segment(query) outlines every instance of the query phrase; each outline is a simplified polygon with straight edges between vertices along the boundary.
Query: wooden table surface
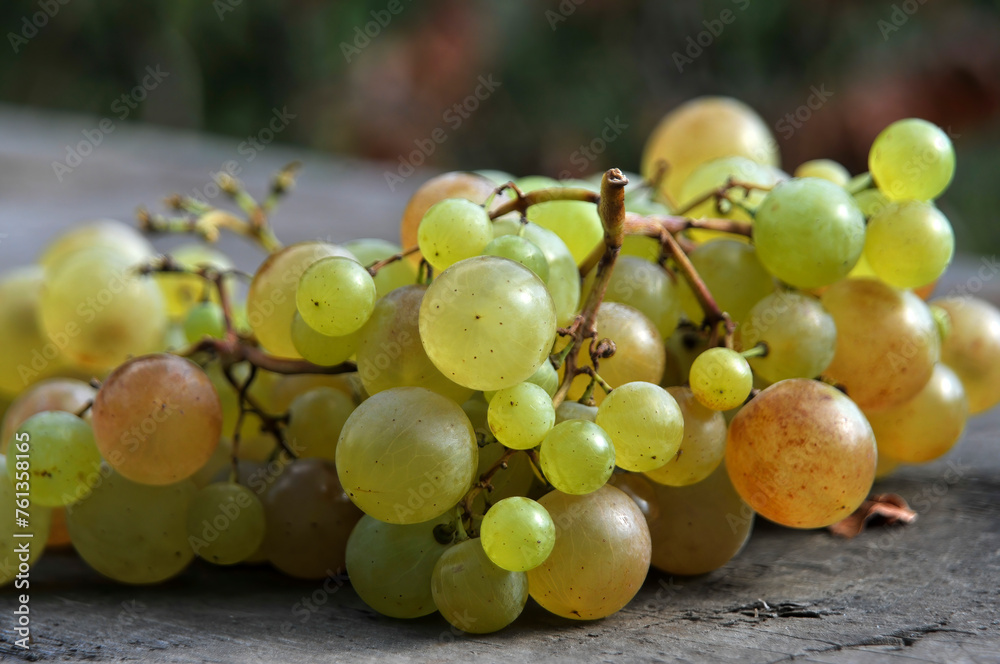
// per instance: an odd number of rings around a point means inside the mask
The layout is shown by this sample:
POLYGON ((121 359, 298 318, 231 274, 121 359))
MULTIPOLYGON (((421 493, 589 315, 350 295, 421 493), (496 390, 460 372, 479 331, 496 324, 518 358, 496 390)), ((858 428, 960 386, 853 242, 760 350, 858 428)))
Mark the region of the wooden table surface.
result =
MULTIPOLYGON (((629 607, 605 620, 581 623, 550 616, 531 602, 515 625, 495 635, 478 636, 455 633, 439 616, 401 622, 376 615, 342 581, 296 582, 265 568, 220 569, 197 563, 178 578, 157 587, 128 587, 106 581, 70 553, 46 555, 32 571, 31 615, 34 646, 27 652, 13 646, 14 590, 0 590, 0 659, 178 662, 503 661, 812 662, 1000 662, 1000 410, 972 420, 962 441, 948 457, 928 466, 905 468, 876 487, 903 495, 920 514, 914 526, 874 528, 847 542, 820 531, 792 531, 759 521, 748 547, 724 569, 696 578, 670 577, 654 572, 629 607)), ((248 162, 237 141, 160 130, 120 127, 59 183, 52 167, 97 119, 51 115, 0 106, 0 270, 30 262, 49 238, 78 221, 100 217, 130 218, 137 204, 153 205, 166 194, 203 188, 227 160, 237 160, 251 189, 263 186, 272 170, 295 158, 307 163, 298 188, 281 209, 275 227, 285 241, 327 237, 335 242, 362 236, 396 239, 398 218, 409 194, 428 174, 420 173, 390 192, 379 167, 271 145, 248 162)), ((974 273, 983 259, 963 256, 940 290, 979 289, 974 273)), ((223 244, 242 267, 252 269, 261 255, 241 240, 229 238, 223 244)), ((992 272, 980 292, 999 302, 1000 280, 992 272)), ((157 243, 167 249, 180 241, 172 237, 157 243)))

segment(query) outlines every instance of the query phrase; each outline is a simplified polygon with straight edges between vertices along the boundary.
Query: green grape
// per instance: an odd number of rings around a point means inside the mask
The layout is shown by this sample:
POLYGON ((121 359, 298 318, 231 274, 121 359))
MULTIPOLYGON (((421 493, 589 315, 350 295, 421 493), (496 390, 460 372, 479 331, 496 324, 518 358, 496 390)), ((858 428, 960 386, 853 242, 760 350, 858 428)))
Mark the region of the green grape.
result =
POLYGON ((660 185, 660 191, 672 200, 680 200, 680 190, 693 171, 702 164, 723 157, 738 156, 771 166, 779 166, 780 158, 777 143, 768 126, 752 108, 733 98, 708 96, 687 101, 666 115, 650 134, 643 151, 641 172, 644 178, 652 179, 665 162, 669 167, 660 185))
MULTIPOLYGON (((662 249, 659 240, 643 235, 627 235, 624 240, 621 251, 621 257, 628 256, 639 258, 652 263, 658 262, 662 249)), ((638 210, 632 210, 626 205, 627 211, 634 211, 640 214, 667 214, 667 211, 645 212, 638 210)))
POLYGON ((883 281, 897 288, 916 288, 934 282, 944 273, 954 254, 954 235, 950 222, 938 209, 931 204, 920 201, 910 200, 890 203, 886 208, 871 218, 867 228, 865 244, 865 256, 872 269, 883 281))
POLYGON ((346 568, 353 588, 365 603, 378 612, 393 618, 413 619, 436 612, 431 589, 431 580, 435 565, 449 546, 436 540, 435 526, 449 524, 453 516, 447 515, 428 522, 406 525, 389 524, 365 515, 358 522, 351 533, 346 545, 346 568))
POLYGON ((67 508, 67 526, 73 546, 86 563, 100 573, 121 583, 140 584, 158 583, 175 576, 185 569, 195 555, 187 539, 187 514, 197 490, 190 480, 164 486, 152 486, 135 483, 114 472, 105 472, 102 479, 85 499, 67 508))
POLYGON ((339 436, 348 418, 355 409, 354 400, 342 392, 330 387, 318 387, 301 394, 293 400, 288 410, 289 420, 286 431, 286 439, 300 458, 321 457, 333 461, 339 436))
POLYGON ((325 459, 312 458, 296 460, 285 467, 265 492, 262 499, 266 518, 266 529, 262 551, 277 569, 290 576, 307 579, 321 579, 344 571, 347 539, 362 515, 347 497, 337 477, 337 470, 332 462, 325 459))
MULTIPOLYGON (((8 442, 18 428, 33 415, 46 411, 62 411, 70 413, 78 413, 92 401, 97 390, 83 381, 66 378, 53 378, 37 383, 26 390, 12 402, 3 418, 0 430, 0 454, 6 452, 8 442)), ((88 410, 83 419, 89 422, 90 414, 88 410)))
POLYGON ((0 588, 13 581, 18 574, 26 574, 45 549, 52 527, 52 510, 39 506, 29 506, 29 500, 23 497, 19 498, 14 494, 23 491, 24 487, 18 488, 8 480, 8 473, 5 467, 6 459, 0 455, 0 588), (16 513, 16 509, 28 510, 30 508, 27 527, 20 525, 16 522, 16 518, 21 515, 16 513), (23 560, 18 550, 26 541, 30 542, 28 560, 23 560), (30 540, 23 537, 15 537, 15 534, 30 535, 30 540))
MULTIPOLYGON (((213 283, 198 275, 174 272, 162 272, 152 275, 162 292, 168 315, 174 320, 183 321, 192 307, 206 299, 219 305, 219 296, 217 288, 213 283)), ((171 259, 180 266, 189 270, 205 267, 210 267, 220 270, 228 270, 234 267, 232 261, 223 253, 202 243, 181 245, 170 252, 171 259)), ((232 293, 232 282, 228 277, 223 283, 228 293, 232 293)))
MULTIPOLYGON (((403 247, 410 248, 418 245, 418 228, 427 211, 435 204, 446 199, 462 198, 478 204, 485 204, 497 187, 490 179, 474 173, 462 172, 448 172, 430 179, 420 186, 408 202, 401 219, 401 242, 403 247)), ((409 257, 414 266, 418 265, 421 257, 419 253, 409 257)), ((504 201, 498 195, 494 200, 494 207, 504 201)))
POLYGON ((418 228, 418 244, 421 253, 430 265, 438 271, 444 271, 457 262, 480 254, 494 237, 488 212, 481 206, 462 198, 449 198, 436 203, 427 211, 418 228))
MULTIPOLYGON (((557 370, 552 366, 551 362, 543 362, 537 371, 524 382, 541 386, 550 397, 554 396, 559 386, 559 375, 557 370)), ((487 403, 491 402, 493 397, 498 392, 494 391, 485 391, 483 395, 487 403)))
POLYGON ((472 390, 452 381, 436 367, 424 350, 419 329, 420 308, 428 288, 422 286, 409 286, 395 290, 377 303, 369 323, 365 326, 357 352, 358 374, 367 392, 373 395, 394 387, 418 386, 430 389, 460 404, 471 396, 472 390))
POLYGON ((545 256, 549 267, 549 276, 546 283, 556 309, 558 324, 565 326, 571 322, 575 316, 581 299, 579 272, 575 260, 563 241, 554 233, 535 224, 530 223, 522 224, 516 219, 503 219, 493 222, 494 237, 508 235, 518 235, 539 247, 545 256))
POLYGON ((526 239, 515 235, 501 235, 492 240, 483 250, 482 254, 507 258, 523 265, 536 274, 543 282, 547 282, 549 278, 549 268, 548 263, 541 249, 526 239))
POLYGON ((895 122, 882 131, 873 142, 869 155, 869 168, 872 176, 879 189, 892 200, 916 199, 925 201, 937 198, 950 185, 955 169, 955 155, 951 140, 945 132, 935 125, 922 119, 910 118, 895 122))
POLYGON ((127 264, 134 265, 155 257, 157 253, 150 242, 133 226, 114 220, 99 220, 79 225, 61 235, 46 247, 37 262, 47 270, 58 266, 79 252, 98 248, 110 250, 121 256, 127 264))
POLYGON ((0 276, 0 339, 3 343, 3 351, 0 355, 0 397, 13 398, 33 383, 65 368, 69 360, 63 356, 61 348, 68 342, 68 332, 59 331, 50 336, 42 326, 38 315, 40 299, 43 287, 44 273, 40 267, 17 268, 0 276))
POLYGON ((307 324, 297 312, 292 320, 291 334, 292 342, 296 350, 304 359, 321 366, 334 366, 346 361, 357 352, 365 331, 364 327, 346 335, 340 336, 329 336, 316 331, 307 324))
MULTIPOLYGON (((687 208, 697 200, 727 184, 731 179, 764 187, 770 187, 778 183, 778 179, 774 171, 765 165, 741 156, 727 156, 704 163, 693 171, 681 187, 679 200, 682 208, 687 208)), ((720 218, 752 223, 752 216, 745 208, 755 209, 766 195, 766 190, 756 189, 746 192, 740 189, 732 189, 731 194, 741 205, 726 201, 718 202, 713 198, 696 205, 686 212, 685 216, 697 219, 704 218, 720 218)), ((733 238, 733 236, 715 231, 692 229, 687 234, 698 243, 721 237, 733 238)))
POLYGON ((172 484, 191 476, 210 459, 221 437, 222 417, 220 400, 211 381, 198 365, 184 358, 166 353, 133 358, 119 367, 105 380, 94 401, 92 417, 97 446, 105 460, 118 472, 132 481, 154 485, 172 484))
POLYGON ((551 397, 541 386, 526 382, 498 391, 490 402, 488 413, 489 428, 500 443, 511 449, 526 450, 538 446, 555 423, 555 413, 551 397))
MULTIPOLYGON (((267 407, 270 412, 286 412, 296 397, 319 387, 330 387, 350 397, 356 404, 366 399, 367 396, 356 372, 336 374, 302 374, 278 376, 269 387, 262 400, 267 402, 267 407)), ((267 373, 263 373, 264 376, 275 375, 267 373)))
POLYGON ((194 552, 203 559, 218 565, 229 565, 245 561, 257 551, 263 542, 265 533, 265 514, 261 501, 254 492, 244 486, 230 482, 221 482, 208 485, 197 492, 191 502, 186 523, 188 539, 194 552))
POLYGON ((940 341, 935 320, 925 303, 909 291, 898 291, 874 279, 850 279, 836 283, 822 294, 821 303, 834 320, 837 336, 833 360, 824 372, 824 376, 844 386, 851 399, 866 412, 872 412, 904 403, 915 396, 930 379, 934 365, 941 357, 940 341))
POLYGON ((547 360, 556 335, 556 315, 552 299, 542 282, 527 268, 511 261, 491 256, 480 256, 457 263, 437 278, 428 289, 420 308, 419 335, 425 352, 439 370, 456 383, 475 390, 497 390, 524 382, 547 360))
POLYGON ((710 348, 697 357, 691 367, 690 378, 691 390, 700 403, 708 408, 719 411, 730 410, 739 406, 747 399, 753 386, 753 377, 748 361, 735 351, 725 348, 710 348))
POLYGON ((985 412, 1000 402, 1000 312, 995 306, 981 299, 970 297, 950 297, 934 300, 932 304, 944 310, 950 322, 950 330, 942 345, 941 360, 959 376, 968 398, 970 413, 975 414, 985 412))
POLYGON ((417 523, 436 518, 454 506, 471 485, 478 462, 478 449, 472 425, 460 407, 450 400, 424 388, 400 387, 376 393, 357 408, 344 425, 336 450, 336 464, 341 482, 350 499, 368 515, 390 523, 417 523))
POLYGON ((93 249, 76 253, 47 273, 39 304, 42 325, 46 335, 64 340, 61 349, 73 362, 88 369, 105 370, 118 365, 130 356, 155 351, 161 345, 167 324, 167 318, 162 296, 156 283, 135 273, 127 257, 106 249, 93 249))
POLYGON ((713 473, 722 461, 725 451, 727 428, 726 420, 720 412, 705 407, 696 398, 689 387, 671 387, 666 390, 677 401, 683 420, 683 437, 676 455, 663 465, 658 468, 645 472, 646 477, 659 484, 674 486, 686 486, 700 482, 713 473))
POLYGON ((60 411, 45 411, 32 416, 21 425, 8 444, 6 455, 8 473, 11 481, 29 481, 31 502, 46 507, 61 507, 80 500, 100 478, 101 457, 95 444, 91 425, 73 414, 60 411))
POLYGON ((563 186, 558 180, 545 176, 535 175, 521 177, 516 179, 515 183, 523 193, 527 193, 541 189, 557 187, 563 186))
POLYGON ((643 515, 635 503, 627 494, 612 486, 606 486, 585 496, 575 496, 555 491, 548 493, 537 502, 548 511, 556 527, 556 541, 552 552, 543 564, 527 572, 531 596, 545 609, 564 618, 579 620, 592 620, 609 616, 624 607, 637 593, 648 573, 651 551, 650 533, 643 515))
POLYGON ((582 420, 595 422, 599 407, 582 404, 576 401, 563 401, 556 409, 556 424, 564 422, 568 420, 582 420))
POLYGON ((532 222, 555 233, 565 244, 578 266, 603 242, 604 232, 597 210, 597 206, 592 203, 580 201, 551 201, 531 206, 527 212, 527 218, 532 222))
POLYGON ((534 568, 543 563, 554 547, 556 534, 555 525, 544 507, 527 497, 510 497, 495 503, 486 514, 480 529, 483 549, 492 562, 503 569, 514 572, 523 572, 534 568))
POLYGON ((685 425, 680 408, 675 400, 667 391, 655 384, 644 382, 632 382, 617 387, 603 400, 597 412, 596 424, 608 434, 614 446, 616 464, 625 470, 646 471, 661 467, 676 455, 684 434, 685 425))
POLYGON ((615 464, 615 448, 608 434, 597 424, 584 420, 569 420, 554 426, 542 441, 539 453, 541 470, 553 487, 567 494, 582 495, 598 490, 604 485, 613 472, 615 464))
POLYGON ((851 177, 849 171, 842 165, 834 160, 826 159, 817 159, 804 162, 797 167, 793 174, 795 178, 813 177, 827 180, 845 189, 849 183, 851 177))
POLYGON ((222 308, 213 302, 203 302, 195 305, 190 309, 184 321, 183 328, 184 337, 188 343, 196 343, 206 337, 221 339, 226 335, 225 318, 222 308))
MULTIPOLYGON (((373 278, 376 287, 377 297, 381 298, 390 292, 401 287, 415 284, 417 280, 417 266, 410 260, 398 260, 381 268, 373 278)), ((367 267, 376 262, 401 253, 403 249, 397 245, 390 242, 378 239, 359 239, 344 243, 343 247, 353 253, 360 263, 367 267)))
MULTIPOLYGON (((601 304, 596 320, 598 339, 609 338, 616 344, 617 350, 613 356, 599 361, 600 375, 612 386, 638 381, 658 383, 662 377, 665 364, 665 349, 662 337, 652 322, 640 312, 626 305, 612 302, 601 304)), ((586 375, 579 375, 573 381, 568 398, 576 399, 582 396, 591 379, 586 375)), ((577 356, 577 366, 592 366, 588 344, 584 343, 577 356)), ((598 405, 604 400, 603 390, 596 389, 593 396, 598 405)))
MULTIPOLYGON (((761 263, 755 247, 729 239, 710 242, 695 248, 689 255, 692 264, 713 296, 720 309, 728 313, 735 322, 743 322, 752 307, 764 297, 774 292, 775 287, 773 278, 761 263)), ((677 288, 683 310, 690 320, 700 324, 705 314, 688 282, 682 277, 678 279, 677 288)))
POLYGON ((726 466, 735 489, 751 507, 763 516, 782 525, 798 528, 821 528, 844 519, 857 509, 869 494, 874 477, 876 462, 875 438, 866 418, 851 399, 830 385, 809 379, 789 379, 775 384, 762 391, 736 414, 730 425, 726 453, 726 466))
POLYGON ((854 195, 854 200, 858 207, 862 212, 867 220, 884 210, 891 202, 882 192, 877 189, 871 188, 869 189, 863 189, 854 195))
POLYGON ((370 317, 376 303, 376 290, 374 282, 368 271, 355 260, 350 258, 335 256, 320 259, 308 266, 300 279, 296 295, 297 311, 304 321, 316 331, 329 336, 343 336, 359 330, 370 317))
POLYGON ((805 289, 829 285, 845 277, 858 261, 864 247, 865 235, 864 218, 850 194, 830 181, 814 178, 798 178, 776 185, 758 208, 754 224, 754 241, 759 259, 769 272, 786 283, 805 289))
POLYGON ((953 447, 963 432, 969 413, 969 405, 960 379, 947 365, 940 363, 935 366, 931 378, 919 393, 906 403, 880 412, 866 414, 878 444, 879 453, 906 463, 923 463, 941 457, 953 447))
MULTIPOLYGON (((662 336, 667 337, 677 328, 681 315, 681 302, 677 284, 660 265, 632 256, 621 256, 617 261, 613 272, 608 282, 604 302, 617 302, 628 305, 639 311, 652 321, 662 336)), ((592 289, 596 274, 596 266, 587 276, 584 285, 584 300, 592 289)))
POLYGON ((789 378, 815 378, 825 371, 834 357, 837 332, 833 319, 816 298, 794 291, 779 291, 760 300, 750 311, 743 324, 738 327, 736 334, 737 349, 748 350, 762 343, 767 345, 767 356, 749 358, 749 363, 755 374, 772 383, 789 378))
POLYGON ((338 246, 321 242, 306 242, 292 245, 270 255, 258 269, 251 283, 247 298, 247 320, 253 332, 264 347, 278 356, 294 358, 299 357, 291 337, 292 322, 297 310, 296 291, 302 275, 311 264, 325 257, 338 256, 353 258, 351 253, 338 246))
POLYGON ((522 612, 529 596, 528 579, 525 573, 504 570, 493 563, 485 553, 480 539, 469 539, 452 546, 441 555, 435 566, 431 581, 432 594, 435 605, 445 619, 456 628, 468 633, 483 634, 497 631, 512 623, 522 612))
POLYGON ((652 542, 651 566, 669 574, 701 575, 722 567, 738 554, 749 540, 754 520, 754 513, 734 489, 724 464, 720 464, 708 477, 693 484, 682 486, 666 486, 649 481, 643 476, 628 473, 616 475, 613 479, 616 486, 633 498, 646 518, 652 542))

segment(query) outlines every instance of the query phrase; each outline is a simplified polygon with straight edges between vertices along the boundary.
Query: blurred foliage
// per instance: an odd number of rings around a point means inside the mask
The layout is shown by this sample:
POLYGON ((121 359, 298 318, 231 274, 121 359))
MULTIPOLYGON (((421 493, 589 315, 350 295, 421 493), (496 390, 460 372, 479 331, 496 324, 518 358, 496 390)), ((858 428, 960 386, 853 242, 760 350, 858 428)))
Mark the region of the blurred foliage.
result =
POLYGON ((864 169, 868 146, 881 127, 903 116, 922 116, 952 130, 959 153, 959 179, 942 204, 955 223, 961 247, 997 251, 995 176, 1000 142, 1000 11, 996 0, 868 2, 860 0, 704 0, 424 0, 285 0, 67 0, 0 4, 0 22, 10 34, 30 34, 25 22, 45 5, 59 10, 37 33, 0 60, 0 100, 109 116, 115 100, 130 93, 151 65, 169 73, 128 118, 243 137, 257 134, 278 107, 297 116, 280 139, 318 148, 396 163, 441 128, 445 137, 426 161, 437 168, 497 168, 516 173, 581 174, 579 153, 610 122, 626 127, 590 165, 596 171, 615 164, 635 170, 645 137, 662 114, 685 99, 702 94, 731 94, 753 105, 773 128, 807 101, 814 88, 829 91, 829 98, 799 129, 777 132, 787 168, 819 155, 837 159, 856 172, 864 169), (469 114, 460 107, 485 79, 500 82, 469 114))

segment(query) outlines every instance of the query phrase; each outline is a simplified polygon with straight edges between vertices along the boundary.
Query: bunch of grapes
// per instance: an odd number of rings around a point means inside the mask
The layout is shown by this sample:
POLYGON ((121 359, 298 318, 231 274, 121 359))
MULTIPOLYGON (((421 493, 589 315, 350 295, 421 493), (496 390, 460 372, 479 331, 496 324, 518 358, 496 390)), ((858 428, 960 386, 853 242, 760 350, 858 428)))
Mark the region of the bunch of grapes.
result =
MULTIPOLYGON (((257 204, 232 177, 219 182, 246 216, 174 197, 175 216, 140 215, 147 232, 191 232, 210 242, 224 229, 245 234, 271 253, 251 278, 204 242, 159 257, 143 234, 115 221, 91 222, 54 241, 35 265, 0 277, 0 394, 9 399, 2 425, 7 470, 0 480, 0 561, 15 562, 13 532, 33 531, 35 551, 69 544, 99 573, 127 584, 157 583, 178 574, 197 556, 215 565, 266 563, 306 580, 345 570, 361 599, 386 616, 414 619, 437 611, 458 629, 483 634, 516 620, 530 597, 557 616, 585 620, 609 616, 630 602, 652 567, 673 574, 702 574, 726 564, 746 544, 756 514, 793 528, 825 528, 851 515, 868 496, 874 480, 901 463, 922 463, 944 455, 959 439, 968 417, 1000 403, 1000 311, 982 300, 957 296, 925 301, 953 257, 951 223, 933 203, 954 177, 954 153, 948 135, 924 120, 901 120, 884 129, 871 147, 869 172, 855 177, 828 159, 802 163, 791 177, 780 169, 774 139, 755 112, 735 100, 704 97, 666 115, 649 140, 640 177, 613 169, 591 179, 559 182, 487 171, 446 173, 423 184, 403 211, 400 245, 373 239, 281 245, 267 221, 280 197, 292 187, 292 170, 278 173, 267 199, 257 204), (14 506, 27 497, 33 510, 29 525, 13 523, 14 506)), ((10 583, 19 565, 8 564, 0 583, 10 583)))

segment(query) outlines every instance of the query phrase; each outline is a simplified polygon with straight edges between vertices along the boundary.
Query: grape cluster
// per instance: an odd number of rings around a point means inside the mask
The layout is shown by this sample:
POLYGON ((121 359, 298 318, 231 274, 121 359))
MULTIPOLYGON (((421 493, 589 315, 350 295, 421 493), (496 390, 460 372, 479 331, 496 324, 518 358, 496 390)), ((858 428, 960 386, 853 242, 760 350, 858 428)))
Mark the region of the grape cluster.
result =
POLYGON ((664 118, 646 145, 641 177, 613 170, 591 179, 565 182, 491 172, 442 174, 422 185, 401 217, 402 246, 375 239, 279 245, 266 221, 276 199, 289 188, 290 172, 279 174, 267 203, 257 204, 231 179, 219 184, 248 214, 248 220, 180 198, 181 217, 142 216, 146 231, 193 231, 212 241, 222 228, 244 233, 271 251, 244 289, 229 259, 203 243, 184 246, 163 258, 139 232, 113 221, 90 222, 54 241, 35 265, 0 276, 0 379, 6 471, 0 481, 0 562, 14 560, 12 532, 33 531, 37 548, 71 545, 93 569, 121 583, 157 583, 180 573, 196 556, 216 565, 267 562, 292 577, 319 578, 345 570, 361 599, 385 616, 414 619, 437 611, 456 628, 477 634, 499 630, 517 619, 529 597, 560 617, 584 620, 606 617, 629 604, 652 566, 672 574, 702 574, 726 564, 746 544, 755 514, 794 529, 827 527, 849 516, 867 498, 875 478, 902 463, 922 463, 943 455, 958 441, 968 417, 1000 403, 1000 311, 968 296, 925 301, 953 257, 954 236, 947 218, 933 203, 953 178, 955 158, 948 136, 925 120, 901 120, 884 129, 871 148, 869 173, 852 178, 838 163, 818 159, 782 172, 773 138, 757 114, 733 99, 694 99, 664 118), (11 521, 17 492, 29 493, 33 519, 25 528, 11 521), (30 439, 27 455, 11 442, 30 439))

